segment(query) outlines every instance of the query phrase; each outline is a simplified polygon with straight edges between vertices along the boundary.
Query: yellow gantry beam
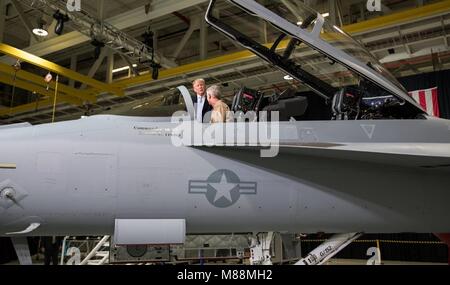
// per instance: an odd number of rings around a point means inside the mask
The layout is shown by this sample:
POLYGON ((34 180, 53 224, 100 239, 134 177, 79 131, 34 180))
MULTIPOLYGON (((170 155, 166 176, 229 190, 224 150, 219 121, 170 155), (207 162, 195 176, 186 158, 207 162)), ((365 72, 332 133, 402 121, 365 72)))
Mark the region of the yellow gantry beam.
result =
MULTIPOLYGON (((53 105, 54 100, 50 98, 48 99, 40 100, 37 102, 21 105, 13 108, 12 110, 17 113, 23 113, 38 109, 44 107, 49 107, 53 105)), ((0 111, 0 116, 6 116, 10 114, 10 110, 9 109, 5 109, 0 111)))
MULTIPOLYGON (((36 104, 40 107, 49 106, 53 103, 54 95, 54 90, 46 90, 46 88, 18 79, 16 79, 14 84, 19 88, 35 92, 42 95, 46 96, 48 98, 43 100, 39 99, 41 101, 37 104, 36 102, 11 108, 4 109, 0 110, 0 116, 12 115, 18 113, 29 111, 36 109, 36 104)), ((58 103, 63 101, 75 105, 81 105, 84 103, 81 99, 67 95, 68 94, 58 93, 57 98, 58 103)), ((0 82, 11 85, 13 80, 8 76, 0 73, 0 82)))
MULTIPOLYGON (((38 93, 47 97, 53 97, 54 95, 54 91, 49 89, 49 90, 41 86, 36 85, 32 83, 18 79, 16 79, 14 83, 14 81, 10 76, 2 74, 0 74, 0 82, 10 85, 14 85, 19 88, 33 92, 34 92, 38 93)), ((66 94, 59 93, 58 95, 62 101, 65 101, 72 104, 78 105, 82 105, 83 103, 84 102, 80 99, 66 94)))
MULTIPOLYGON (((15 71, 13 67, 5 64, 0 63, 0 72, 10 75, 13 80, 15 73, 17 78, 22 79, 25 81, 29 81, 43 88, 47 86, 44 80, 44 78, 23 70, 15 71)), ((91 94, 86 91, 78 90, 69 86, 59 83, 58 84, 58 90, 72 97, 79 98, 81 102, 83 101, 87 101, 91 103, 96 103, 96 95, 91 94)), ((52 81, 49 85, 49 90, 54 90, 56 86, 56 82, 52 81)), ((11 85, 14 83, 11 79, 11 82, 3 82, 11 85)), ((33 92, 34 91, 39 92, 36 90, 31 90, 25 87, 25 89, 33 92)), ((65 99, 65 96, 61 97, 65 99)))
POLYGON ((445 14, 450 12, 450 0, 445 0, 433 4, 427 5, 417 8, 411 9, 401 12, 396 13, 389 15, 380 17, 362 22, 345 26, 343 28, 347 33, 354 34, 364 32, 369 30, 373 30, 399 25, 406 22, 417 20, 441 14, 445 14))
POLYGON ((63 67, 39 57, 0 42, 0 52, 42 68, 53 72, 66 77, 86 84, 96 89, 103 91, 109 92, 120 96, 124 96, 124 91, 114 86, 96 80, 87 76, 78 73, 69 69, 63 67))
MULTIPOLYGON (((237 61, 254 58, 256 56, 251 52, 246 50, 222 56, 197 62, 161 71, 158 77, 162 79, 174 76, 185 74, 189 72, 193 72, 198 71, 216 66, 223 66, 227 64, 232 64, 237 61)), ((113 84, 119 87, 124 89, 135 85, 140 84, 151 81, 153 81, 151 73, 145 75, 139 76, 132 78, 119 81, 113 84)), ((277 50, 281 50, 286 49, 289 42, 289 40, 283 40, 278 44, 277 50)), ((273 45, 271 44, 264 45, 269 48, 273 45)))
MULTIPOLYGON (((355 34, 384 28, 397 25, 411 21, 450 12, 450 0, 446 0, 437 3, 385 16, 355 24, 344 26, 343 30, 350 34, 355 34)), ((201 61, 161 71, 159 79, 162 79, 193 72, 225 65, 226 64, 232 64, 239 61, 255 57, 255 55, 248 51, 242 51, 231 54, 201 61)), ((153 81, 151 74, 146 74, 144 75, 118 81, 113 84, 117 87, 123 89, 148 82, 153 81)), ((285 49, 289 41, 285 40, 279 43, 278 49, 285 49)), ((265 45, 270 47, 272 44, 265 45)))
MULTIPOLYGON (((162 79, 179 75, 185 74, 189 72, 199 71, 204 69, 209 68, 216 66, 221 66, 227 64, 233 64, 234 62, 246 59, 253 58, 254 54, 249 51, 242 51, 231 54, 214 58, 193 63, 173 68, 160 71, 159 78, 162 79)), ((112 84, 123 89, 147 82, 154 81, 151 74, 147 74, 138 76, 131 78, 118 81, 112 84)))

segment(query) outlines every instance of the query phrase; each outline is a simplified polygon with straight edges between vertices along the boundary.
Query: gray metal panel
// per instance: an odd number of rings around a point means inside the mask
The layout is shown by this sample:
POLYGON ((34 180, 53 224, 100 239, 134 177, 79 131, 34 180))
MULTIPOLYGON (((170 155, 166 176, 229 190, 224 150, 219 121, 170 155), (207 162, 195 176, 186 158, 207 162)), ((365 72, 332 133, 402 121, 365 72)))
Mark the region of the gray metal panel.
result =
POLYGON ((29 250, 27 238, 25 237, 13 237, 12 240, 15 250, 19 260, 20 265, 32 265, 32 261, 29 250))
MULTIPOLYGON (((260 159, 259 150, 239 150, 235 147, 212 148, 205 151, 189 147, 176 147, 171 144, 171 137, 150 130, 174 128, 177 124, 154 122, 148 119, 113 116, 93 116, 83 120, 0 131, 0 155, 3 163, 15 163, 18 169, 0 169, 0 181, 12 180, 31 195, 6 210, 0 207, 0 233, 23 230, 31 223, 42 223, 32 235, 72 235, 113 234, 115 219, 185 219, 189 233, 251 232, 276 231, 309 232, 349 232, 362 230, 366 232, 446 232, 450 231, 449 192, 450 177, 445 167, 449 158, 450 124, 447 120, 348 121, 280 123, 280 136, 287 145, 276 158, 260 159), (82 164, 72 168, 75 152, 89 157, 109 153, 117 157, 117 162, 110 174, 117 196, 109 192, 86 191, 73 196, 70 175, 77 171, 84 173, 78 184, 84 187, 92 184, 81 182, 83 178, 95 180, 97 189, 106 180, 95 173, 105 173, 105 168, 82 164), (214 189, 193 194, 189 187, 189 181, 213 182, 213 174, 222 169, 233 171, 241 181, 223 180, 240 188, 239 195, 229 197, 225 191, 216 196, 214 189), (217 198, 228 198, 233 203, 223 204, 217 198), (389 155, 381 149, 380 145, 388 147, 389 155), (246 185, 257 185, 256 191, 246 185), (85 166, 89 169, 85 171, 77 169, 85 166)), ((147 231, 137 227, 135 233, 137 238, 147 239, 147 231)))
POLYGON ((186 233, 186 223, 184 219, 116 219, 115 222, 114 243, 118 245, 125 245, 168 244, 184 244, 186 233))

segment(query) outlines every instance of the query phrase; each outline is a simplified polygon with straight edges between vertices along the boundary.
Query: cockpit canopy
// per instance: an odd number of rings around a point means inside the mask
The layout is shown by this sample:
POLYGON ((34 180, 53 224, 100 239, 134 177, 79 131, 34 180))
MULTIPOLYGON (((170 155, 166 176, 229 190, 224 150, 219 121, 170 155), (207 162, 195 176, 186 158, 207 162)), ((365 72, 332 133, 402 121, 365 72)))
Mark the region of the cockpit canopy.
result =
MULTIPOLYGON (((268 96, 244 87, 236 93, 230 107, 233 112, 264 111, 279 111, 281 120, 298 119, 302 120, 313 119, 325 120, 330 119, 340 120, 407 119, 423 118, 424 112, 389 71, 387 71, 369 51, 338 27, 331 24, 321 15, 308 7, 300 1, 289 0, 211 0, 205 19, 217 30, 309 88, 317 95, 315 99, 308 94, 292 92, 289 90, 268 96), (319 116, 311 115, 311 111, 321 110, 319 116)), ((189 109, 192 101, 187 102, 174 90, 166 94, 150 98, 145 102, 124 107, 123 112, 115 113, 138 116, 149 116, 168 117, 177 111, 189 109)))
POLYGON ((306 85, 317 94, 331 102, 336 95, 342 92, 343 88, 354 87, 359 90, 361 97, 382 97, 391 96, 398 104, 402 106, 400 112, 404 112, 403 118, 413 118, 424 112, 413 99, 409 97, 406 91, 390 72, 385 69, 371 54, 368 50, 338 27, 331 24, 320 14, 311 9, 300 1, 286 0, 211 0, 206 17, 206 19, 214 28, 297 80, 306 85))

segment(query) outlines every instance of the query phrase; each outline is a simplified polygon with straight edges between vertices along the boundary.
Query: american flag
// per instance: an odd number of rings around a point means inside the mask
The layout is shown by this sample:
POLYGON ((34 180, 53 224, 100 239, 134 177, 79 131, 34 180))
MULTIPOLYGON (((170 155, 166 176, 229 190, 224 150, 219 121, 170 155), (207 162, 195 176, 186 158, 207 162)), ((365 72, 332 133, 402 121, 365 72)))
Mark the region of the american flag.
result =
POLYGON ((422 90, 418 90, 409 92, 409 95, 415 99, 415 101, 419 103, 423 110, 427 112, 428 114, 432 116, 438 117, 440 116, 438 99, 438 89, 439 88, 435 87, 433 88, 422 90))

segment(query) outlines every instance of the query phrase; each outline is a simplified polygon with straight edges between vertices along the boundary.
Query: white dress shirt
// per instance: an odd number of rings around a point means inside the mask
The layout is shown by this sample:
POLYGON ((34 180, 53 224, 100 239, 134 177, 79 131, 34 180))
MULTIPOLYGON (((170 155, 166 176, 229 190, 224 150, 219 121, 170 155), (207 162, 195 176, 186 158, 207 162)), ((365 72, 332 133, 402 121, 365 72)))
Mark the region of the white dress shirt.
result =
POLYGON ((201 123, 203 122, 202 112, 205 101, 205 96, 201 96, 197 95, 197 101, 196 116, 196 120, 201 123))

